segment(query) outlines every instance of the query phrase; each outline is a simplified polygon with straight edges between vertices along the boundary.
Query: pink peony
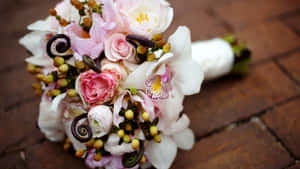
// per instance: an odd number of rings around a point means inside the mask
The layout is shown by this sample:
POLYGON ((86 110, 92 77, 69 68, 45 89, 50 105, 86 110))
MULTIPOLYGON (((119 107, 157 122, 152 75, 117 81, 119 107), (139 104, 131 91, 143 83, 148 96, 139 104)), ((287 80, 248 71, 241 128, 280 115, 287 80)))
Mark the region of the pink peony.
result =
POLYGON ((124 34, 118 33, 114 33, 116 34, 113 34, 105 40, 105 54, 108 60, 113 61, 126 60, 128 59, 135 56, 135 49, 131 44, 126 41, 126 38, 124 34))
POLYGON ((115 93, 116 87, 117 89, 118 82, 113 74, 105 72, 101 73, 97 73, 93 71, 87 71, 89 72, 82 73, 78 80, 78 85, 77 89, 82 97, 86 103, 93 105, 96 104, 100 104, 108 101, 111 100, 115 93))

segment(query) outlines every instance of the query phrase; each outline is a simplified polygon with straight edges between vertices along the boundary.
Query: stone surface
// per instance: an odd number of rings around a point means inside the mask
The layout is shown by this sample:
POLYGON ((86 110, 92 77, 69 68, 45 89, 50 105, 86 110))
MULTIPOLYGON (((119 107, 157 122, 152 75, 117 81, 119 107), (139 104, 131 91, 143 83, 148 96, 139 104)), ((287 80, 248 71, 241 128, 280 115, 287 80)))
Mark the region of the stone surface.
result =
POLYGON ((283 18, 284 23, 285 23, 291 27, 292 28, 299 34, 300 32, 300 21, 299 23, 300 17, 300 13, 298 10, 297 13, 291 16, 292 15, 288 15, 284 17, 283 18))
POLYGON ((24 147, 35 143, 42 139, 43 137, 38 128, 36 128, 36 123, 38 115, 39 103, 38 105, 39 100, 17 106, 13 109, 7 112, 1 112, 0 115, 0 155, 4 151, 8 151, 24 147))
POLYGON ((300 122, 299 124, 300 118, 300 99, 298 98, 294 100, 275 108, 273 111, 269 112, 265 115, 263 116, 263 120, 266 124, 266 125, 270 127, 273 132, 278 136, 294 155, 298 160, 300 157, 300 147, 299 143, 300 137, 300 122))
POLYGON ((248 47, 252 50, 253 54, 253 58, 252 62, 258 63, 257 62, 277 56, 298 48, 300 47, 300 40, 299 36, 288 28, 287 26, 278 21, 274 21, 256 25, 246 29, 243 31, 235 33, 235 34, 241 41, 246 43, 248 47))
POLYGON ((68 153, 63 150, 63 146, 60 144, 51 143, 47 141, 46 142, 30 147, 26 150, 26 154, 28 166, 28 168, 33 169, 66 169, 70 168, 75 169, 84 169, 86 168, 83 160, 79 159, 78 159, 73 155, 68 153))
MULTIPOLYGON (((7 154, 6 155, 5 157, 1 158, 0 159, 1 168, 6 169, 27 169, 27 165, 25 161, 23 157, 24 157, 25 156, 21 157, 21 156, 21 152, 23 152, 22 154, 23 154, 25 153, 23 151, 16 151, 18 152, 15 152, 7 154)), ((26 160, 26 157, 25 158, 26 160)))
POLYGON ((297 164, 293 166, 288 169, 300 169, 300 164, 297 164))
POLYGON ((8 68, 5 73, 1 73, 0 75, 1 81, 4 83, 1 85, 0 96, 1 94, 0 103, 1 111, 5 110, 21 103, 23 101, 30 98, 30 99, 34 97, 34 91, 31 86, 31 84, 35 82, 34 76, 30 74, 26 71, 26 64, 22 64, 10 70, 8 68))
POLYGON ((174 19, 173 23, 169 29, 167 35, 171 34, 171 33, 175 32, 178 26, 183 25, 187 26, 191 29, 192 35, 192 40, 204 40, 216 37, 217 36, 222 36, 230 31, 221 23, 221 22, 210 15, 204 10, 198 9, 202 6, 201 5, 200 1, 194 1, 190 3, 187 3, 183 1, 179 1, 182 2, 176 1, 174 10, 175 11, 174 15, 174 19), (190 10, 185 10, 188 9, 190 10))
MULTIPOLYGON (((185 110, 190 116, 192 123, 191 127, 195 130, 198 140, 195 147, 191 152, 179 152, 173 168, 198 169, 300 169, 299 165, 287 154, 287 149, 299 159, 299 125, 294 121, 299 119, 298 107, 299 101, 300 74, 299 65, 300 34, 299 19, 299 0, 194 0, 169 0, 175 10, 174 21, 166 34, 165 38, 176 30, 179 25, 186 25, 190 27, 193 40, 206 39, 232 32, 242 41, 247 42, 253 53, 251 73, 246 78, 238 78, 230 76, 205 84, 200 95, 187 97, 185 104, 185 110), (261 129, 258 125, 250 123, 243 119, 251 118, 257 114, 261 115, 265 113, 266 108, 276 108, 264 115, 263 120, 279 139, 275 140, 268 130, 261 129), (242 125, 232 129, 236 125, 235 121, 242 125), (278 103, 288 102, 278 107, 278 103), (219 130, 226 126, 226 130, 219 130), (284 147, 280 147, 279 140, 284 147), (274 60, 280 65, 274 64, 274 60)), ((24 70, 26 66, 23 60, 30 55, 18 44, 18 40, 27 33, 26 26, 38 19, 43 19, 47 16, 49 8, 53 7, 58 0, 0 0, 1 37, 0 46, 2 61, 0 67, 1 86, 0 93, 0 168, 9 169, 53 169, 86 168, 83 161, 76 158, 62 150, 62 145, 48 142, 35 126, 40 98, 34 96, 31 85, 34 81, 33 77, 24 70), (20 151, 25 151, 25 162, 20 156, 20 151)))
POLYGON ((180 152, 177 157, 173 169, 181 168, 188 169, 281 169, 288 166, 293 161, 289 155, 275 140, 268 132, 260 128, 258 125, 250 123, 245 125, 240 126, 229 131, 225 131, 199 141, 195 146, 194 149, 189 152, 180 152))
POLYGON ((249 75, 242 79, 227 77, 211 83, 204 85, 200 94, 188 97, 185 101, 185 111, 192 120, 191 125, 197 136, 202 136, 213 130, 239 120, 246 118, 259 112, 300 92, 299 88, 295 85, 281 72, 277 66, 271 63, 268 63, 251 68, 251 71, 249 75))
POLYGON ((295 53, 291 55, 290 56, 285 58, 279 59, 279 63, 290 73, 293 78, 300 82, 300 52, 296 52, 298 53, 295 53))
POLYGON ((296 0, 270 0, 264 1, 258 0, 244 1, 240 0, 242 1, 238 1, 231 3, 229 3, 223 6, 217 7, 214 9, 218 16, 228 22, 231 26, 235 28, 235 30, 239 30, 246 27, 247 26, 251 26, 277 16, 297 9, 300 5, 300 1, 296 0))

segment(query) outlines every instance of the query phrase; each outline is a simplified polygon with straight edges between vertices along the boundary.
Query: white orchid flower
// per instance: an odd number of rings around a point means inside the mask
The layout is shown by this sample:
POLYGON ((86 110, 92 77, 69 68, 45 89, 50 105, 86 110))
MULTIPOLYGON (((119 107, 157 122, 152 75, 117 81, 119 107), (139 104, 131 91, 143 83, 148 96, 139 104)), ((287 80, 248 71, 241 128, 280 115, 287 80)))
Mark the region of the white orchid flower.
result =
POLYGON ((58 96, 52 101, 48 100, 48 98, 44 97, 43 97, 41 102, 40 105, 40 109, 38 121, 38 125, 41 131, 45 134, 46 138, 47 138, 52 141, 62 141, 64 138, 64 132, 65 134, 64 127, 62 121, 62 110, 61 101, 65 98, 66 94, 62 94, 58 96))
POLYGON ((199 92, 201 84, 203 80, 203 73, 202 69, 198 63, 192 59, 192 55, 190 31, 187 27, 179 27, 175 33, 170 37, 168 42, 170 43, 172 48, 170 53, 164 54, 158 61, 150 62, 145 62, 129 75, 123 84, 125 88, 132 86, 138 89, 145 89, 146 87, 145 82, 150 79, 156 76, 156 80, 152 87, 155 90, 163 89, 164 82, 165 78, 167 83, 171 83, 172 88, 168 92, 168 98, 157 101, 156 104, 159 108, 161 113, 159 119, 158 129, 162 132, 161 139, 162 139, 161 143, 150 142, 146 147, 147 156, 152 164, 159 169, 168 169, 171 165, 175 158, 177 153, 177 148, 188 150, 191 149, 194 144, 194 134, 188 127, 190 123, 189 119, 185 114, 179 119, 180 112, 183 110, 183 101, 185 95, 191 95, 199 92), (167 76, 169 70, 171 76, 167 76))

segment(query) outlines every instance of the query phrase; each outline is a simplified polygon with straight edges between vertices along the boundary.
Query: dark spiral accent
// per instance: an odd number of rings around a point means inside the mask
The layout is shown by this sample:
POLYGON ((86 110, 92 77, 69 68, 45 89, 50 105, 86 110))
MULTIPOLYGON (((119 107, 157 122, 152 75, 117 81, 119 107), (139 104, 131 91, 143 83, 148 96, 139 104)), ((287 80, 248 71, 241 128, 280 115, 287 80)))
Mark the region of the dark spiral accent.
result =
POLYGON ((48 53, 49 57, 54 58, 57 56, 60 56, 64 58, 64 59, 68 59, 74 55, 66 54, 64 53, 66 52, 70 49, 71 45, 70 38, 67 36, 63 34, 56 34, 58 35, 54 35, 48 42, 46 47, 47 55, 48 53), (56 42, 56 41, 60 39, 64 40, 62 41, 56 42), (55 47, 53 47, 53 44, 55 43, 55 47), (52 51, 55 50, 55 52, 52 51))
POLYGON ((141 160, 144 154, 144 145, 142 141, 141 141, 140 145, 139 150, 138 152, 128 153, 127 153, 123 156, 122 163, 125 168, 132 168, 138 164, 141 160))
POLYGON ((96 72, 99 73, 101 72, 100 63, 100 59, 98 65, 97 64, 90 56, 86 55, 84 55, 83 58, 83 62, 90 68, 96 72))
POLYGON ((127 41, 136 47, 137 47, 137 44, 134 42, 138 42, 141 46, 142 45, 146 47, 153 48, 155 47, 155 43, 153 41, 146 38, 142 36, 136 35, 135 35, 129 34, 131 35, 127 35, 126 38, 127 41))
POLYGON ((78 124, 80 120, 87 118, 87 113, 84 113, 84 114, 77 116, 73 121, 71 125, 71 131, 73 135, 79 142, 84 143, 89 141, 92 137, 92 132, 90 126, 85 124, 79 125, 77 128, 77 124, 78 124))

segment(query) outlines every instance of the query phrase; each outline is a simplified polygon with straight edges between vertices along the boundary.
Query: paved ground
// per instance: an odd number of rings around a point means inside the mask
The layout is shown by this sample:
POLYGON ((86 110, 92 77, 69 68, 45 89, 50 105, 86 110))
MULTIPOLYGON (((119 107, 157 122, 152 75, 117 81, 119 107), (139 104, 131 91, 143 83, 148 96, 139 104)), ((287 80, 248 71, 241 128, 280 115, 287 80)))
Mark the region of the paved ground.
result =
MULTIPOLYGON (((227 33, 235 33, 238 37, 246 42, 253 51, 253 58, 250 75, 244 78, 226 77, 204 85, 201 94, 189 97, 185 100, 185 110, 192 119, 192 129, 196 132, 197 142, 194 149, 189 152, 180 152, 173 167, 175 169, 300 169, 300 164, 296 161, 300 159, 300 0, 180 0, 171 0, 175 9, 175 21, 171 28, 173 32, 178 25, 188 25, 192 30, 194 40, 210 38, 227 33)), ((25 26, 38 19, 46 16, 48 9, 55 4, 58 0, 2 0, 0 4, 1 32, 1 57, 5 60, 1 60, 0 73, 1 80, 0 121, 0 168, 7 169, 75 169, 84 168, 84 163, 64 152, 61 145, 47 142, 35 126, 38 110, 39 99, 34 96, 31 86, 33 79, 25 70, 24 58, 28 56, 22 47, 17 44, 17 39, 26 33, 25 26)))

